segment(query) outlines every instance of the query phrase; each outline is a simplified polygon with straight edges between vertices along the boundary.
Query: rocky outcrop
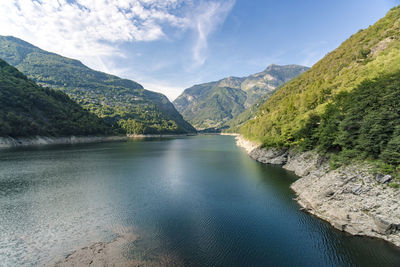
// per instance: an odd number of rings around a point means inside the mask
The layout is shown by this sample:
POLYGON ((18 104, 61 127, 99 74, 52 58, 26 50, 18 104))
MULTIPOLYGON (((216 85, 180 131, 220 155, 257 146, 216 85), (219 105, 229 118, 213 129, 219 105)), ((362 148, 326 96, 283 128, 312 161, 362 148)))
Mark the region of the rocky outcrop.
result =
POLYGON ((389 175, 377 174, 375 178, 377 182, 385 184, 383 183, 387 183, 391 181, 392 179, 391 175, 389 175))
POLYGON ((293 150, 265 149, 256 144, 237 136, 237 145, 245 148, 251 157, 262 163, 279 164, 284 168, 295 172, 300 178, 290 186, 297 194, 297 202, 308 212, 327 221, 336 228, 354 235, 367 236, 384 239, 400 247, 400 190, 390 187, 388 183, 392 177, 381 175, 376 177, 372 174, 371 167, 365 164, 343 166, 335 170, 331 170, 326 159, 313 151, 303 152, 297 152, 293 150))

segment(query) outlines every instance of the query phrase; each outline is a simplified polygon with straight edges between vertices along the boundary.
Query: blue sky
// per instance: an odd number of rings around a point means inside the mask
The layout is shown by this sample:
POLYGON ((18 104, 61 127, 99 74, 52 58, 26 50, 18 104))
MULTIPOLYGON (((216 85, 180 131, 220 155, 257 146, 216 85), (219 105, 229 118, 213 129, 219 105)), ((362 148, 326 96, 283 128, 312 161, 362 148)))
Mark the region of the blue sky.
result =
POLYGON ((216 80, 229 76, 244 76, 261 71, 271 64, 297 64, 311 66, 325 55, 358 30, 369 26, 385 15, 390 8, 400 4, 400 0, 343 0, 327 1, 305 0, 119 0, 3 0, 0 9, 0 34, 17 36, 46 50, 77 59, 92 68, 114 74, 140 82, 148 89, 164 93, 173 101, 184 89, 194 84, 216 80))

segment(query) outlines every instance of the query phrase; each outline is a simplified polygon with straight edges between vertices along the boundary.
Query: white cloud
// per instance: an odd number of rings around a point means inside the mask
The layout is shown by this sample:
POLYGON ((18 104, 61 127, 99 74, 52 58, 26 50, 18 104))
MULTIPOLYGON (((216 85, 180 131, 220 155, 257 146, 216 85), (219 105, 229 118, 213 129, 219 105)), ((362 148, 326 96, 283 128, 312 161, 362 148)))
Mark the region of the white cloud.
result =
POLYGON ((227 16, 231 10, 235 2, 234 0, 227 0, 229 1, 209 2, 204 2, 198 6, 194 13, 194 18, 191 26, 195 31, 197 35, 195 44, 193 48, 193 57, 196 63, 200 65, 204 64, 206 59, 205 52, 207 48, 208 44, 208 38, 211 33, 224 22, 227 16))
POLYGON ((150 41, 163 38, 162 23, 169 23, 177 26, 185 24, 185 18, 181 18, 168 14, 169 3, 174 4, 176 0, 163 0, 165 9, 161 9, 157 6, 149 5, 144 1, 104 0, 78 0, 70 3, 65 0, 16 0, 14 1, 2 1, 0 8, 0 33, 4 35, 12 35, 23 38, 28 41, 49 50, 71 56, 79 57, 86 56, 97 56, 110 55, 118 51, 114 44, 123 41, 150 41))
POLYGON ((190 30, 196 33, 196 40, 193 46, 193 60, 198 64, 204 63, 208 37, 225 19, 234 4, 234 0, 97 0, 2 0, 0 7, 0 34, 16 36, 47 50, 71 57, 80 59, 88 65, 105 71, 108 69, 101 65, 101 57, 123 55, 118 46, 123 42, 152 41, 167 38, 164 28, 167 27, 182 31, 190 30))
POLYGON ((149 89, 153 91, 162 93, 171 101, 175 100, 183 91, 186 88, 190 87, 190 85, 184 85, 180 86, 172 85, 167 82, 163 81, 159 81, 149 82, 145 81, 143 82, 139 82, 145 87, 143 88, 149 89))

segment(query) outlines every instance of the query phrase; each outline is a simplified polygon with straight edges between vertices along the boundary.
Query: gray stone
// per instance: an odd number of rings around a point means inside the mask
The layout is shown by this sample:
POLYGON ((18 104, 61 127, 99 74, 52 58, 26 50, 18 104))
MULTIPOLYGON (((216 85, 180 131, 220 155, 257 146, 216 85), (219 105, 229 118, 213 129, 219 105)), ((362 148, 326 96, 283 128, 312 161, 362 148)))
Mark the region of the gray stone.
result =
POLYGON ((378 232, 381 234, 385 234, 385 235, 389 234, 393 234, 400 230, 400 224, 394 224, 387 221, 378 216, 375 216, 374 219, 375 224, 377 227, 378 232))
POLYGON ((380 181, 384 176, 385 175, 381 173, 377 173, 379 174, 376 174, 375 179, 376 181, 380 181))
POLYGON ((360 184, 356 185, 352 188, 352 193, 356 195, 360 195, 362 192, 362 185, 360 184))
POLYGON ((334 191, 330 190, 326 192, 325 195, 327 197, 331 197, 336 193, 334 191))
POLYGON ((392 180, 392 176, 390 175, 377 174, 375 178, 377 182, 382 183, 387 183, 392 180))

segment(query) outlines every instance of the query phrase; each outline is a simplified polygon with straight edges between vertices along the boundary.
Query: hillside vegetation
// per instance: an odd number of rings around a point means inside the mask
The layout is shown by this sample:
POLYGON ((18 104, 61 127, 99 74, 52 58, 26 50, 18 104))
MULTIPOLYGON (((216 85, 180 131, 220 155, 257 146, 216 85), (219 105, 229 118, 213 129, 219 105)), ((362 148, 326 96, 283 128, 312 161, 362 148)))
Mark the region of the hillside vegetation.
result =
POLYGON ((238 115, 233 117, 232 119, 225 123, 224 127, 221 132, 232 133, 236 133, 240 131, 240 127, 248 121, 256 116, 258 110, 271 95, 278 90, 279 90, 279 87, 273 91, 270 92, 259 98, 259 100, 248 108, 238 115))
POLYGON ((333 158, 340 164, 356 157, 376 159, 380 159, 389 164, 395 166, 400 165, 400 70, 398 72, 381 76, 372 80, 365 80, 351 92, 344 92, 337 95, 332 102, 328 104, 324 113, 320 116, 312 116, 304 127, 296 134, 295 138, 302 141, 301 144, 304 149, 311 149, 316 147, 320 152, 340 151, 337 157, 333 158))
POLYGON ((262 72, 245 77, 230 77, 214 82, 196 85, 187 89, 173 102, 177 109, 182 113, 183 117, 199 129, 208 128, 222 128, 235 125, 234 123, 227 123, 233 118, 238 116, 262 98, 270 95, 272 91, 280 85, 292 79, 309 68, 296 65, 277 66, 279 65, 270 65, 267 69, 262 72))
POLYGON ((0 57, 17 68, 31 79, 41 85, 63 91, 84 108, 89 111, 113 124, 122 128, 129 134, 156 133, 184 133, 196 131, 193 127, 183 119, 172 104, 164 95, 143 89, 141 85, 133 81, 124 79, 88 68, 79 61, 60 56, 40 49, 18 38, 7 36, 0 36, 0 57))
POLYGON ((111 126, 87 111, 86 111, 62 92, 39 86, 29 79, 15 68, 0 59, 0 136, 23 137, 38 135, 45 136, 93 135, 103 135, 117 133, 111 126))
POLYGON ((336 152, 336 158, 342 161, 352 158, 363 158, 380 159, 391 165, 399 165, 400 123, 400 94, 400 8, 396 7, 374 25, 353 35, 338 48, 330 53, 317 63, 308 71, 284 86, 266 101, 260 108, 255 118, 247 122, 239 131, 246 137, 261 142, 265 146, 298 146, 304 149, 316 148, 324 152, 336 152))

